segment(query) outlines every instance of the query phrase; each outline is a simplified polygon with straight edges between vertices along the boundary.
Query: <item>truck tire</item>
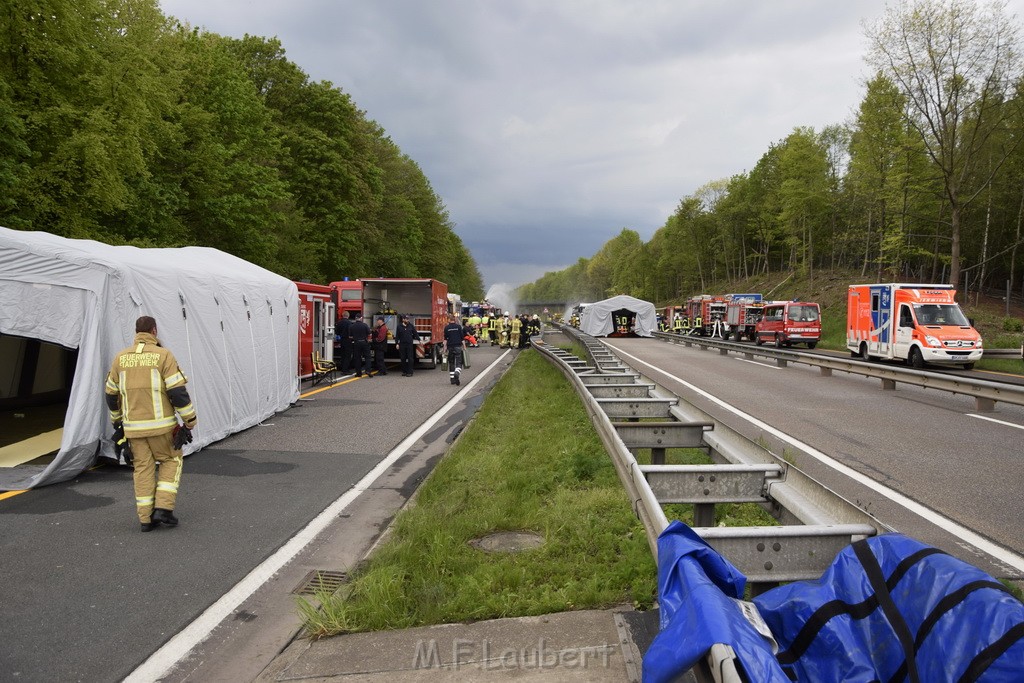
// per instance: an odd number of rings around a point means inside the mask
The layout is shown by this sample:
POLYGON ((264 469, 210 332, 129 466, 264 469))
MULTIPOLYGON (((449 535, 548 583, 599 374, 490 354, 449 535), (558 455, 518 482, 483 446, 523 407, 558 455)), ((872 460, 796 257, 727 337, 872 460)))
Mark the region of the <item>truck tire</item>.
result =
POLYGON ((754 338, 754 339, 756 346, 762 346, 764 343, 764 341, 760 335, 755 333, 754 338))
POLYGON ((963 369, 968 371, 973 369, 975 367, 975 363, 967 363, 963 365, 963 369))
POLYGON ((816 347, 817 343, 812 341, 813 342, 808 342, 807 345, 808 349, 813 349, 816 347))
POLYGON ((916 369, 921 369, 925 367, 925 363, 921 351, 915 346, 910 349, 906 363, 916 369))

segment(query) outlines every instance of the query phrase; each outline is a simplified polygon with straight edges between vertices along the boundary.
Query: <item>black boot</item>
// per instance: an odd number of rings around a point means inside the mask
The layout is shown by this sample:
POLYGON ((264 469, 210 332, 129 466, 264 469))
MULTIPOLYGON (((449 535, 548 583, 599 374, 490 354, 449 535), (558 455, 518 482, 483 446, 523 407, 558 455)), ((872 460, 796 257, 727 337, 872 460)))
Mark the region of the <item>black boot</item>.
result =
POLYGON ((153 510, 152 519, 152 523, 154 524, 162 523, 171 526, 176 526, 178 523, 178 519, 176 518, 171 510, 157 508, 153 510))
POLYGON ((146 532, 150 532, 160 524, 157 522, 151 521, 149 522, 145 522, 141 523, 141 532, 145 533, 146 532))

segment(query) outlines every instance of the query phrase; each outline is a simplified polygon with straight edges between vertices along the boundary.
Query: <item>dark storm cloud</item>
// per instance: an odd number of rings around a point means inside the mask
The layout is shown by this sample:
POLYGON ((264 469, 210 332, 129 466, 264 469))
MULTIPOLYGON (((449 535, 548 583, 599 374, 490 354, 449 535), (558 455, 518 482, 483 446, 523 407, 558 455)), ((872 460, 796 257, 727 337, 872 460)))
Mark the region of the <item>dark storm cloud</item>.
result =
POLYGON ((328 80, 348 93, 426 173, 488 282, 524 282, 592 255, 624 227, 636 229, 644 240, 663 224, 680 200, 704 184, 751 168, 769 147, 797 127, 842 123, 856 107, 862 94, 862 17, 876 18, 884 8, 881 2, 617 0, 509 0, 309 0, 246 2, 239 0, 165 0, 164 12, 221 34, 278 36, 292 61, 317 80, 328 80))

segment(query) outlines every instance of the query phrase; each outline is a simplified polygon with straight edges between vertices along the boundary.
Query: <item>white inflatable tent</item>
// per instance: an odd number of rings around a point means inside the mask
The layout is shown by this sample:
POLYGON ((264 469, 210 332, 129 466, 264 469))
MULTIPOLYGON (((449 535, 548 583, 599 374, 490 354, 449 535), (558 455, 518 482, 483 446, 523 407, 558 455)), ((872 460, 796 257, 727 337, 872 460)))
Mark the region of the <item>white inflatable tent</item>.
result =
POLYGON ((643 337, 651 337, 653 332, 657 329, 657 314, 653 304, 627 295, 620 295, 588 305, 582 312, 579 330, 592 336, 607 336, 616 331, 613 316, 616 311, 624 310, 634 313, 634 327, 632 331, 643 337))
MULTIPOLYGON (((0 341, 5 336, 33 339, 78 350, 58 454, 47 464, 0 467, 0 490, 24 489, 71 479, 92 464, 98 455, 113 457, 109 419, 104 399, 104 382, 114 355, 133 341, 135 320, 143 314, 156 318, 159 340, 174 353, 189 380, 187 386, 200 420, 186 454, 260 422, 298 400, 297 352, 298 296, 294 282, 217 249, 197 247, 149 249, 62 238, 48 233, 16 231, 0 227, 0 341)), ((0 377, 8 377, 7 387, 0 383, 0 398, 16 401, 12 366, 19 360, 0 353, 0 377)))

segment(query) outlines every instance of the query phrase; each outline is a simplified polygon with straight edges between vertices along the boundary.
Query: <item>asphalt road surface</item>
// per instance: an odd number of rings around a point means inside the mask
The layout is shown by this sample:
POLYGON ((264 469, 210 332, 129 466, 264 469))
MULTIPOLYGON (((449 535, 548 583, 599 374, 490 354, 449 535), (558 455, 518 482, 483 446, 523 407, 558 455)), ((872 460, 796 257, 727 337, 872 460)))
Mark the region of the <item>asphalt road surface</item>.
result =
POLYGON ((0 552, 3 580, 0 584, 0 681, 115 681, 124 679, 324 511, 450 401, 447 412, 320 536, 271 578, 273 598, 263 598, 263 614, 242 604, 204 647, 222 661, 238 656, 227 668, 209 676, 196 670, 220 666, 201 651, 178 665, 177 675, 195 680, 251 680, 288 640, 299 625, 294 593, 310 568, 328 560, 344 571, 357 562, 482 401, 483 395, 513 358, 507 354, 476 386, 468 386, 504 353, 489 347, 472 350, 472 367, 463 373, 462 387, 451 386, 443 366, 404 378, 397 369, 386 376, 350 381, 315 394, 260 424, 186 457, 177 508, 180 526, 140 534, 129 469, 107 465, 84 473, 72 481, 37 489, 0 501, 0 552), (292 620, 292 629, 260 630, 271 617, 292 620), (248 627, 255 631, 244 646, 229 642, 248 627), (331 545, 332 558, 316 557, 319 546, 331 545), (215 650, 228 642, 230 650, 215 650))
MULTIPOLYGON (((451 386, 443 369, 347 382, 314 394, 266 422, 187 457, 178 507, 180 527, 139 534, 129 470, 108 466, 84 473, 75 480, 0 500, 0 548, 4 618, 0 624, 0 679, 22 681, 119 681, 133 673, 142 681, 158 670, 165 681, 252 681, 289 641, 299 626, 295 592, 313 569, 348 571, 357 564, 464 426, 511 358, 492 348, 475 349, 461 388, 451 386), (325 514, 330 517, 316 537, 263 576, 259 572, 325 514), (363 478, 383 464, 381 474, 368 483, 363 478), (251 585, 235 603, 226 598, 251 585), (482 377, 492 360, 498 365, 482 377)), ((1024 553, 1024 512, 1020 505, 1023 410, 998 403, 995 413, 976 414, 972 399, 900 385, 896 391, 882 391, 879 381, 839 374, 824 378, 814 369, 793 364, 786 368, 647 339, 610 340, 641 373, 754 439, 758 439, 887 524, 971 561, 998 576, 1020 575, 957 537, 800 451, 803 443, 861 472, 1019 555, 1024 553)))
POLYGON ((748 360, 739 355, 672 344, 652 339, 609 339, 609 345, 629 355, 622 358, 652 380, 754 440, 768 444, 774 451, 896 530, 930 543, 981 567, 999 577, 1020 578, 1022 571, 993 559, 947 528, 943 529, 801 451, 802 443, 898 492, 1019 556, 1024 555, 1024 509, 1019 502, 1024 480, 1022 439, 1024 435, 1024 408, 997 402, 995 412, 977 413, 973 398, 898 384, 895 391, 883 391, 879 380, 841 373, 823 377, 817 368, 796 364, 781 368, 767 360, 748 360), (780 440, 766 425, 785 433, 793 440, 780 440))

